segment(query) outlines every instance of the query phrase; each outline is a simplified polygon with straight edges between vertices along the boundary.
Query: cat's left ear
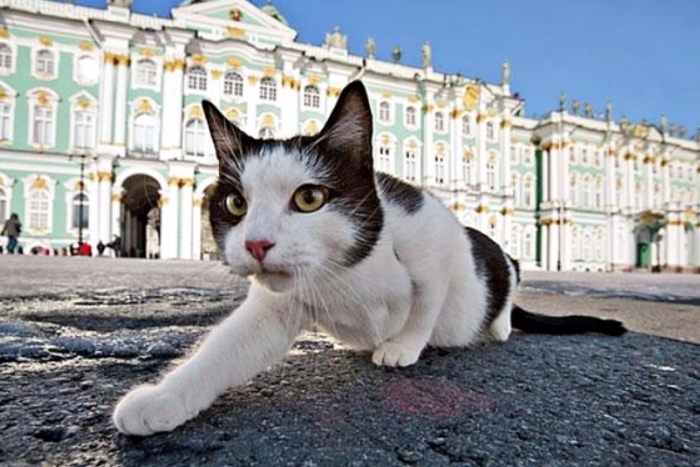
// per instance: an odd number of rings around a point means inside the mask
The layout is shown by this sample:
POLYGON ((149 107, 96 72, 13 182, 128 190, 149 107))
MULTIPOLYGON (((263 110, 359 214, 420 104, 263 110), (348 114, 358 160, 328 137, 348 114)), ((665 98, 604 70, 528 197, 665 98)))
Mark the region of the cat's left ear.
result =
POLYGON ((218 109, 214 104, 207 100, 202 100, 202 106, 216 151, 217 158, 221 161, 232 159, 242 159, 248 151, 256 140, 249 136, 226 118, 218 109))
POLYGON ((318 137, 327 151, 350 160, 359 166, 370 168, 373 166, 372 153, 372 115, 370 105, 365 87, 361 81, 353 81, 344 88, 339 97, 337 103, 324 127, 319 134, 318 137))

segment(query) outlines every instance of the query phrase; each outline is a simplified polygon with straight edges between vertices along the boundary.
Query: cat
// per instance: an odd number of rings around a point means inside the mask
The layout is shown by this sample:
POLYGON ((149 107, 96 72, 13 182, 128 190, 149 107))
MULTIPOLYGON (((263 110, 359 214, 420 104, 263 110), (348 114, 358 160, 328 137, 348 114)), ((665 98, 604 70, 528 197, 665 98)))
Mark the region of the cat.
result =
POLYGON ((286 140, 260 140, 249 136, 226 119, 212 103, 204 100, 202 104, 217 154, 220 175, 209 205, 212 232, 232 272, 250 278, 249 294, 239 308, 213 329, 190 359, 164 376, 158 384, 136 387, 117 404, 112 419, 120 432, 143 436, 174 429, 210 406, 229 387, 242 384, 284 357, 300 331, 317 326, 354 348, 372 350, 372 361, 380 366, 403 367, 415 364, 425 347, 465 347, 486 335, 497 341, 507 341, 513 327, 527 331, 559 334, 585 332, 620 335, 626 331, 619 321, 577 316, 554 318, 527 312, 513 303, 519 276, 519 265, 488 237, 474 229, 463 227, 439 199, 414 186, 372 169, 372 115, 365 86, 357 80, 345 86, 324 128, 316 136, 299 136, 286 140))

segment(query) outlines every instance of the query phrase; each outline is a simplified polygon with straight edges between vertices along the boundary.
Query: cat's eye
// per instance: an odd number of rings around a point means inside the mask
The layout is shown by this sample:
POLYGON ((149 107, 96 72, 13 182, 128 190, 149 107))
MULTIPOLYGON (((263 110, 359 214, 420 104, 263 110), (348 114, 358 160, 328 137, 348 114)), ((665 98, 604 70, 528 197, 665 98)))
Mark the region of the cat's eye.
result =
POLYGON ((328 196, 328 190, 322 186, 312 185, 303 185, 295 191, 292 201, 293 208, 298 211, 306 213, 310 213, 318 210, 326 203, 328 196))
POLYGON ((225 206, 229 213, 236 217, 242 217, 246 214, 247 210, 247 203, 245 199, 241 194, 237 192, 233 192, 228 195, 225 199, 225 206))

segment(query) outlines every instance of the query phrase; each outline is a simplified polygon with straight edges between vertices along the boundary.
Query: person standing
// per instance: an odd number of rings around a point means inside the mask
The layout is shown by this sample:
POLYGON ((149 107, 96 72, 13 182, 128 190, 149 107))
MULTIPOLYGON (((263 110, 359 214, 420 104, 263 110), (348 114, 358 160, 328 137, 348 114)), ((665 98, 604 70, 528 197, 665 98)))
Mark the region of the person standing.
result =
POLYGON ((8 238, 7 249, 9 254, 14 254, 16 249, 18 245, 18 238, 21 232, 21 223, 18 214, 12 213, 9 219, 5 223, 3 227, 1 235, 6 235, 8 238))

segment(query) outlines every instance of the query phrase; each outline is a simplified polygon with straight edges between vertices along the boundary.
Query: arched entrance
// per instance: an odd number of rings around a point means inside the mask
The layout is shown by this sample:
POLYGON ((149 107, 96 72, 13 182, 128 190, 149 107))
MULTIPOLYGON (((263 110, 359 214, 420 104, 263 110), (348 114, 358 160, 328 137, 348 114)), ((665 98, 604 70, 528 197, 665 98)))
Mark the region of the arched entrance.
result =
POLYGON ((220 253, 217 245, 214 239, 209 219, 209 202, 215 188, 215 185, 210 185, 204 190, 202 203, 201 216, 201 259, 206 260, 223 260, 224 256, 220 253))
POLYGON ((159 205, 160 193, 160 184, 150 176, 142 174, 135 174, 126 178, 123 184, 122 210, 120 221, 121 252, 123 256, 145 258, 160 258, 160 240, 161 213, 159 205))

